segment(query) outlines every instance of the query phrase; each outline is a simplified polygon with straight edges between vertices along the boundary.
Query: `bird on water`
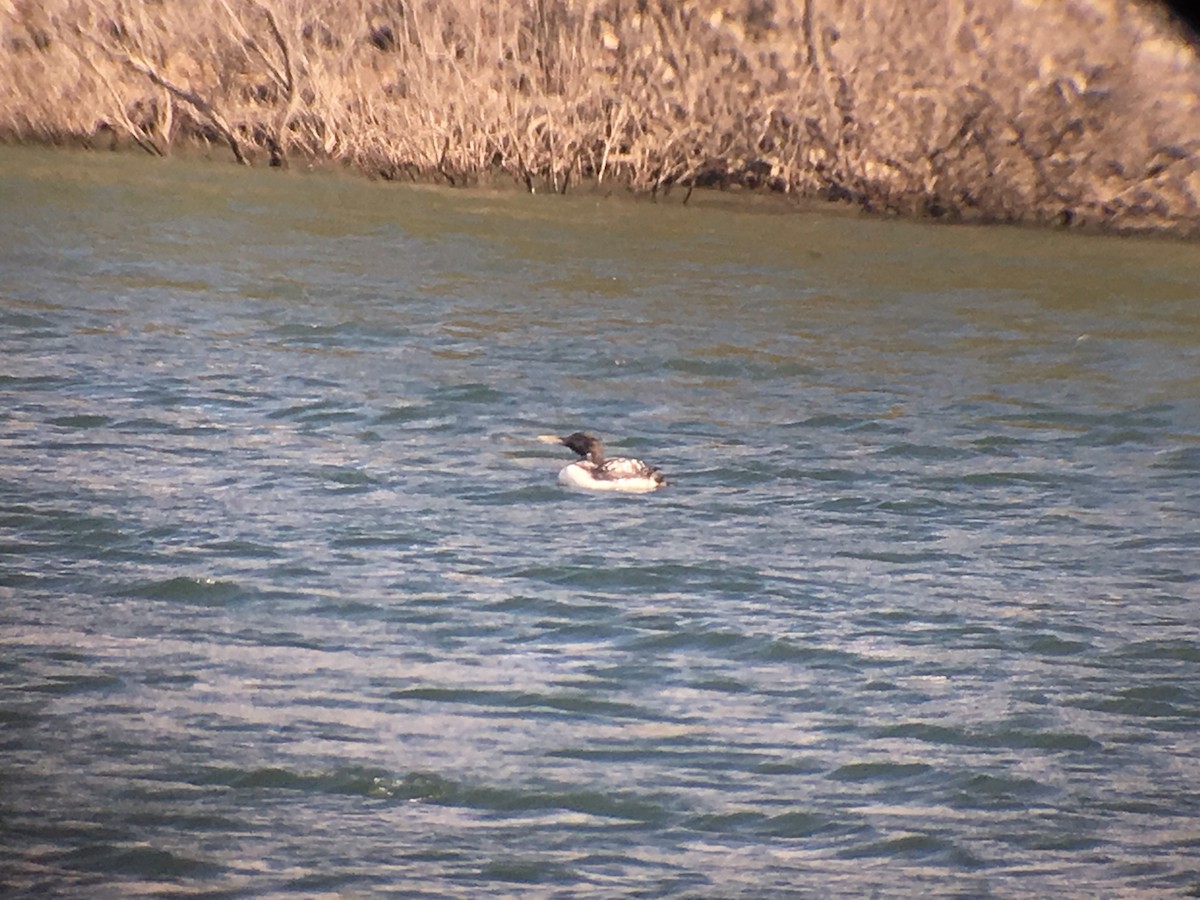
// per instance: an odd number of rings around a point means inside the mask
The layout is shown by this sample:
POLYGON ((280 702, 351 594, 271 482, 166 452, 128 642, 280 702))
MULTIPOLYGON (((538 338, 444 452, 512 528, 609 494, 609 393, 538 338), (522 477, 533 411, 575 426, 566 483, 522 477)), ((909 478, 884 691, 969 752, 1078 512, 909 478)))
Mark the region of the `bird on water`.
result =
POLYGON ((538 441, 566 446, 580 457, 577 461, 566 466, 559 472, 558 479, 565 486, 594 491, 617 491, 633 493, 643 493, 656 490, 668 484, 659 469, 636 459, 621 457, 606 459, 602 442, 593 435, 582 432, 576 432, 564 437, 553 435, 539 435, 538 441))

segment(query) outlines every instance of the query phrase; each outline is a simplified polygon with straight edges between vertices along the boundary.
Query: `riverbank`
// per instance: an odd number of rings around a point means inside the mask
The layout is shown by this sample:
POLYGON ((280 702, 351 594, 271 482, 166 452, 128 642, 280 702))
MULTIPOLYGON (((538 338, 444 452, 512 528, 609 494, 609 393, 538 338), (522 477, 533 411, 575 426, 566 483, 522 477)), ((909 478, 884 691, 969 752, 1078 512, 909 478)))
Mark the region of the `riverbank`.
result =
POLYGON ((870 0, 754 2, 626 5, 615 2, 420 0, 406 4, 344 0, 202 0, 196 4, 55 0, 37 4, 10 1, 0 5, 0 139, 107 146, 130 144, 159 155, 198 141, 219 145, 240 163, 283 165, 295 160, 341 162, 377 176, 469 184, 498 177, 515 180, 531 190, 566 191, 588 183, 654 193, 698 187, 755 188, 855 203, 869 210, 985 221, 1036 222, 1189 235, 1200 234, 1200 67, 1195 48, 1156 5, 1132 3, 1025 4, 1015 0, 968 11, 933 0, 881 4, 870 0))

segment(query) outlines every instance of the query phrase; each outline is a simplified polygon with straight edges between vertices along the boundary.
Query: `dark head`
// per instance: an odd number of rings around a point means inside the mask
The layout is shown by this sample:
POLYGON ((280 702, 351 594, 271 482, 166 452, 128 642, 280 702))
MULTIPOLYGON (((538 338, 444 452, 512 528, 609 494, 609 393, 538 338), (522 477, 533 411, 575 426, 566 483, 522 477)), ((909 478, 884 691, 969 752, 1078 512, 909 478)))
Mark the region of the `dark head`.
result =
POLYGON ((566 437, 560 439, 561 443, 573 451, 582 459, 588 459, 597 466, 604 464, 604 450, 601 441, 594 436, 581 432, 576 432, 566 437))

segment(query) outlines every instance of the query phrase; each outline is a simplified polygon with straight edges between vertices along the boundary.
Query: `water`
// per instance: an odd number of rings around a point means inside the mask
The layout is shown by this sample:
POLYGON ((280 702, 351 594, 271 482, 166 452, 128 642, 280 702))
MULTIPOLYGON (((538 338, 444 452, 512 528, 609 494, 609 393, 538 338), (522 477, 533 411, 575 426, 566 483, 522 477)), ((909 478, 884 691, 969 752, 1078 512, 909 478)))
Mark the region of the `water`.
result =
POLYGON ((1185 895, 1200 884, 1200 253, 1194 245, 1003 229, 933 227, 696 199, 693 205, 456 192, 127 157, 2 149, 0 167, 0 890, 8 896, 863 896, 1185 895), (585 427, 664 468, 669 490, 638 497, 568 494, 554 479, 567 454, 532 437, 585 427))

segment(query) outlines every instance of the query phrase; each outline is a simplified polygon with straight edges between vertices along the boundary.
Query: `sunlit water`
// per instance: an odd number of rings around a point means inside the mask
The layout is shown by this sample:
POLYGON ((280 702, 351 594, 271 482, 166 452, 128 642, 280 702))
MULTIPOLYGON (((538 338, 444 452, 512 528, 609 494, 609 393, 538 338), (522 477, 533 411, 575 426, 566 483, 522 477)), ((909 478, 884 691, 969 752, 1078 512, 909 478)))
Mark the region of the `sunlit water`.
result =
POLYGON ((1196 245, 1030 231, 914 225, 770 207, 457 192, 135 158, 4 149, 0 159, 0 892, 15 896, 239 895, 468 896, 1183 895, 1200 887, 1200 252, 1196 245), (583 428, 665 469, 672 486, 648 497, 569 494, 554 479, 570 454, 533 438, 583 428))

